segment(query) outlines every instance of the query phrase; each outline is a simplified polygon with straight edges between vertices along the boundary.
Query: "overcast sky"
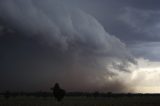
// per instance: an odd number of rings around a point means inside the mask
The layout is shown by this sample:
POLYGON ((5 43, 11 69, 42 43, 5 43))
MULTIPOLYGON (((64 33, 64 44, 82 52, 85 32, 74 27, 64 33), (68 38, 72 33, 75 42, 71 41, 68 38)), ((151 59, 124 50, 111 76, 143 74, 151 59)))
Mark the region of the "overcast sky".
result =
POLYGON ((160 34, 159 36, 160 22, 160 9, 159 5, 160 1, 158 0, 70 0, 69 4, 80 8, 96 17, 104 27, 106 31, 113 35, 117 37, 124 42, 130 47, 134 49, 133 53, 137 56, 143 56, 143 57, 155 60, 159 59, 159 56, 152 53, 151 54, 152 50, 158 54, 159 50, 157 47, 155 51, 155 47, 159 46, 160 34))
POLYGON ((160 92, 157 90, 159 86, 158 81, 160 81, 159 75, 160 55, 159 57, 160 49, 160 34, 160 13, 159 0, 60 0, 62 1, 54 0, 0 0, 0 47, 1 53, 0 68, 1 79, 0 84, 4 86, 0 90, 10 89, 14 84, 13 90, 36 90, 40 88, 46 90, 56 82, 60 82, 66 89, 71 90, 97 90, 119 92, 160 92), (78 78, 83 77, 83 82, 78 78), (141 80, 145 80, 139 83, 137 83, 141 80), (21 86, 26 84, 25 88, 21 86), (125 80, 124 76, 128 76, 125 80), (22 82, 18 80, 23 79, 22 82), (81 86, 87 87, 85 89, 81 86), (151 88, 153 90, 147 90, 151 88), (152 85, 147 83, 152 83, 152 85))

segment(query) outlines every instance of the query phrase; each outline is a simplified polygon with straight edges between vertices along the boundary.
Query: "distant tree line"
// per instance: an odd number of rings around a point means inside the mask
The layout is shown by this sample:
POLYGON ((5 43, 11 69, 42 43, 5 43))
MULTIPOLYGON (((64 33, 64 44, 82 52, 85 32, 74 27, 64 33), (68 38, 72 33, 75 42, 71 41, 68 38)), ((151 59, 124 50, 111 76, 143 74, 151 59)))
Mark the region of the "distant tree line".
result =
POLYGON ((145 97, 148 96, 159 96, 160 98, 160 94, 146 94, 136 93, 138 94, 132 93, 114 93, 110 92, 106 93, 102 93, 97 91, 95 92, 89 92, 91 93, 87 92, 67 92, 63 89, 60 87, 58 83, 57 82, 54 86, 54 87, 51 88, 52 92, 53 93, 49 92, 41 92, 43 91, 29 93, 21 92, 12 92, 8 91, 1 93, 0 92, 0 96, 4 96, 7 100, 11 97, 24 96, 29 96, 42 97, 46 98, 47 97, 52 97, 54 96, 56 100, 60 102, 61 101, 62 101, 65 96, 70 96, 75 97, 79 96, 90 97, 98 98, 96 97, 115 97, 113 98, 120 97, 130 97, 145 96, 145 97))
MULTIPOLYGON (((130 93, 109 93, 111 92, 107 93, 100 93, 96 92, 92 93, 82 92, 69 92, 64 95, 68 97, 69 96, 75 97, 77 96, 92 97, 128 97, 143 96, 160 96, 160 94, 145 94, 137 93, 139 94, 132 93, 134 94, 130 93)), ((30 96, 41 97, 45 97, 43 98, 48 97, 54 97, 53 93, 49 92, 40 92, 42 91, 38 92, 29 93, 21 92, 11 92, 7 91, 3 93, 0 93, 0 95, 6 97, 4 98, 9 99, 10 97, 25 96, 30 96)))

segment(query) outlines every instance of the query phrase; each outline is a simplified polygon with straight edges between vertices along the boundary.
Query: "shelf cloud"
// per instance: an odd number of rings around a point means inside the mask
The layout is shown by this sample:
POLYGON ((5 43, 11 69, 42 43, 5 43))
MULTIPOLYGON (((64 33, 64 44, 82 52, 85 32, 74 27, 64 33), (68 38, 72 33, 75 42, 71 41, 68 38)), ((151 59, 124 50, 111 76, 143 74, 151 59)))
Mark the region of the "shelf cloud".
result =
MULTIPOLYGON (((77 90, 92 91, 99 90, 103 91, 124 92, 128 92, 132 89, 122 81, 118 79, 119 73, 127 73, 131 71, 129 68, 132 65, 137 63, 134 58, 126 47, 126 45, 113 35, 109 34, 95 17, 77 8, 73 8, 68 6, 63 2, 59 0, 0 0, 0 21, 1 25, 8 30, 1 30, 1 39, 3 39, 2 45, 3 44, 9 45, 4 50, 2 46, 0 48, 4 54, 6 58, 1 60, 1 64, 7 61, 7 72, 1 72, 0 76, 1 75, 6 75, 10 77, 0 77, 7 82, 5 87, 1 89, 6 89, 7 87, 12 85, 14 80, 15 85, 15 89, 19 87, 21 89, 36 89, 41 88, 46 90, 48 87, 52 86, 53 83, 58 82, 65 88, 69 90, 77 90), (9 49, 11 45, 14 46, 13 49, 9 49)), ((6 70, 6 66, 0 65, 1 69, 6 70)), ((0 82, 1 84, 5 82, 0 82)))

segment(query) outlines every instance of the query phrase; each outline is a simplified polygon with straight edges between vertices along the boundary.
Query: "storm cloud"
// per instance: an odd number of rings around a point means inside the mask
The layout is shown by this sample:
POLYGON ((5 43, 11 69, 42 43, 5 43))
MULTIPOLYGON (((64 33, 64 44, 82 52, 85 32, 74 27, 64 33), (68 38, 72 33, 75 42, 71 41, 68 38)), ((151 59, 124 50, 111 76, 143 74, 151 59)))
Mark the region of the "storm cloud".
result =
POLYGON ((69 4, 71 5, 75 5, 80 8, 86 11, 96 17, 102 24, 107 32, 114 35, 120 39, 128 45, 132 44, 130 43, 141 42, 153 42, 158 41, 160 40, 158 36, 157 38, 157 33, 159 30, 158 26, 159 20, 159 9, 160 11, 159 5, 158 7, 159 1, 157 0, 151 0, 153 1, 147 0, 140 0, 142 1, 136 0, 89 0, 68 0, 70 1, 69 4), (141 30, 135 30, 135 27, 134 27, 130 24, 131 22, 135 24, 137 24, 136 27, 136 29, 140 29, 141 27, 141 30), (129 22, 125 22, 129 20, 131 21, 129 22))
POLYGON ((133 57, 130 53, 125 44, 120 41, 117 37, 106 32, 104 28, 97 19, 90 15, 80 9, 68 7, 64 2, 56 0, 0 0, 0 22, 2 26, 1 33, 1 58, 3 58, 1 61, 1 70, 6 70, 1 72, 1 79, 2 79, 0 83, 4 85, 1 89, 2 90, 9 88, 27 90, 34 90, 41 89, 46 90, 56 82, 59 82, 65 89, 70 90, 95 91, 95 90, 119 92, 129 92, 131 89, 122 81, 118 77, 119 73, 123 73, 130 72, 129 66, 136 63, 133 57))

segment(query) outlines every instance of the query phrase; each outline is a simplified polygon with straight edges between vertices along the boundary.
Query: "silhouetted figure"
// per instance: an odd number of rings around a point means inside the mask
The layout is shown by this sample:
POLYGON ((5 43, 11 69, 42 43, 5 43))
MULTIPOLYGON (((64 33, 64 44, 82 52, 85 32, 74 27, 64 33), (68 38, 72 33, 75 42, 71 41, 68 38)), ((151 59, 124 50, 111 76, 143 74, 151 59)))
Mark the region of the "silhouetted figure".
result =
POLYGON ((61 89, 58 83, 56 83, 54 87, 50 89, 53 90, 53 94, 57 101, 61 101, 64 97, 66 93, 65 90, 61 89))

